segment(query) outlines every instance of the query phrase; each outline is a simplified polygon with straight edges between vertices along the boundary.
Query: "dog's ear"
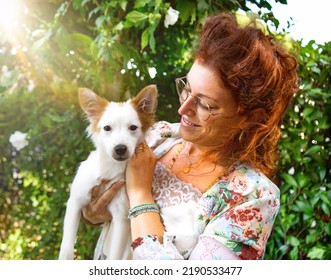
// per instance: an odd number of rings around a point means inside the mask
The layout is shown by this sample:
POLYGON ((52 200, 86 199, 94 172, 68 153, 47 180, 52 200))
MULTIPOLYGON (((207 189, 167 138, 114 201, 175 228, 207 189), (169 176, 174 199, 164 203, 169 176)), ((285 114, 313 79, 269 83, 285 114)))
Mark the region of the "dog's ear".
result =
POLYGON ((87 115, 87 117, 91 120, 97 120, 100 115, 101 115, 105 108, 109 103, 106 99, 100 97, 91 90, 87 88, 79 88, 78 92, 79 98, 79 102, 81 107, 87 115))
POLYGON ((155 114, 157 107, 157 102, 158 104, 157 97, 158 93, 156 85, 149 85, 142 89, 138 94, 132 101, 138 111, 144 113, 151 114, 155 114))

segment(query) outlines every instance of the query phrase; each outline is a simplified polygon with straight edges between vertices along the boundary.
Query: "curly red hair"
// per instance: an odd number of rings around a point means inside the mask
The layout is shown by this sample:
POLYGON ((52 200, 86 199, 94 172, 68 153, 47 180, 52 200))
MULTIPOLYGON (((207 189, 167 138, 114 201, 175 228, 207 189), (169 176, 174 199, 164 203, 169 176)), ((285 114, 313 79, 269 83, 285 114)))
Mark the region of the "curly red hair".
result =
POLYGON ((226 149, 220 149, 214 152, 217 159, 221 158, 225 150, 230 153, 232 161, 243 161, 260 170, 269 178, 274 179, 278 157, 278 145, 280 138, 280 126, 282 122, 282 118, 294 94, 298 90, 297 61, 295 57, 287 52, 280 44, 276 44, 270 36, 265 35, 262 30, 253 25, 239 26, 234 15, 222 13, 214 16, 208 17, 200 32, 199 42, 196 55, 197 60, 216 72, 225 86, 231 91, 238 104, 238 113, 248 116, 261 107, 264 111, 258 120, 244 129, 240 129, 231 137, 226 145, 226 149))

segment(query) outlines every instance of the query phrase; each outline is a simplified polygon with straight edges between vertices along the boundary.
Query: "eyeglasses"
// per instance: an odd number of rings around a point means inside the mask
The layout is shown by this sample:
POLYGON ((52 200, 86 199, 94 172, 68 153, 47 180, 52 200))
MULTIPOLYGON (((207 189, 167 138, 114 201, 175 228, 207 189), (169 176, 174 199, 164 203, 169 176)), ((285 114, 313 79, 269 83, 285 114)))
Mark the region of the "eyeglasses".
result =
POLYGON ((215 116, 216 115, 223 114, 221 113, 213 113, 211 108, 210 107, 207 103, 202 97, 192 95, 190 88, 190 86, 186 76, 179 78, 175 79, 177 93, 178 93, 180 103, 183 104, 189 97, 189 96, 193 98, 196 112, 199 116, 200 119, 204 121, 208 120, 211 115, 215 116))

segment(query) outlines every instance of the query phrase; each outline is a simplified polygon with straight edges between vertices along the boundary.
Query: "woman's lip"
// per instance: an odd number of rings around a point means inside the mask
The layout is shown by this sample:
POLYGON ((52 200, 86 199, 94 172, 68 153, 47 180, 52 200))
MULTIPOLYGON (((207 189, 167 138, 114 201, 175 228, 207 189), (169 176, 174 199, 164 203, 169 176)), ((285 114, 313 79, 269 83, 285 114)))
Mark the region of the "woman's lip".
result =
POLYGON ((181 119, 181 123, 186 127, 201 127, 197 125, 188 121, 186 118, 182 117, 181 119))

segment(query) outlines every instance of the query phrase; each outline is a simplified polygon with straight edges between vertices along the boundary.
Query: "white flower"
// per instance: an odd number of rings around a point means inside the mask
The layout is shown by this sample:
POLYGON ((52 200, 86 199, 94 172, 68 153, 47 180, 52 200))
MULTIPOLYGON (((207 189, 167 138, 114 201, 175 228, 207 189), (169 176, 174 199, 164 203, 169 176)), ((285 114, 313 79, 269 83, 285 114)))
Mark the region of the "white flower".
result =
POLYGON ((148 70, 149 74, 152 79, 154 79, 157 73, 156 68, 154 67, 149 67, 148 70))
POLYGON ((315 228, 317 223, 316 224, 316 220, 313 220, 310 227, 313 228, 315 228))
POLYGON ((169 25, 173 25, 177 22, 179 15, 179 11, 176 10, 171 7, 170 6, 165 17, 164 24, 164 25, 167 29, 169 25))
POLYGON ((21 150, 23 148, 28 145, 29 142, 27 141, 26 136, 27 138, 27 133, 23 133, 19 131, 15 131, 10 137, 9 140, 11 144, 15 147, 17 151, 21 150))
POLYGON ((294 175, 295 171, 294 167, 292 167, 288 170, 288 174, 293 175, 294 175))
POLYGON ((28 83, 27 90, 28 92, 32 92, 35 87, 35 84, 33 80, 29 80, 28 83))

